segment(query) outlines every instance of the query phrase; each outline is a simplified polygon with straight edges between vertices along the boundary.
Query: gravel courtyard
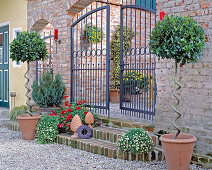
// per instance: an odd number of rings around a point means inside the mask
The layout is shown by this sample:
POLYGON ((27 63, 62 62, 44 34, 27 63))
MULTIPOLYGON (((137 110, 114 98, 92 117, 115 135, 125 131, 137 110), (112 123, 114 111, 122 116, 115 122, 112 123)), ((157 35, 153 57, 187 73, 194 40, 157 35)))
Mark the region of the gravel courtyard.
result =
MULTIPOLYGON (((98 170, 107 169, 111 169, 115 170, 124 169, 132 169, 139 170, 137 169, 151 170, 155 170, 166 169, 165 162, 148 162, 148 163, 132 161, 127 161, 116 159, 107 158, 107 157, 89 153, 66 146, 55 144, 42 145, 38 145, 35 141, 22 141, 20 132, 15 132, 7 129, 5 121, 0 121, 0 170, 5 170, 7 169, 11 170, 20 169, 56 169, 71 169, 75 170, 80 169, 84 170, 91 169, 100 169, 98 170)), ((204 169, 195 166, 191 164, 191 169, 204 169)))

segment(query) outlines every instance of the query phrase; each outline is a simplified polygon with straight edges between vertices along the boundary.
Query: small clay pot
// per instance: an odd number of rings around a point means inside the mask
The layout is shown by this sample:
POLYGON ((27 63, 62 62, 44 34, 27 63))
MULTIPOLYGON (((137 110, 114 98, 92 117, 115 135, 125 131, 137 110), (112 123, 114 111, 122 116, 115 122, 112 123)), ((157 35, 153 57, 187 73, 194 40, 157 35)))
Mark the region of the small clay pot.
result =
POLYGON ((111 89, 109 90, 110 92, 110 102, 113 103, 120 103, 120 90, 118 89, 111 89))
POLYGON ((197 140, 195 136, 189 134, 185 134, 181 133, 178 135, 176 139, 173 139, 174 134, 173 133, 171 134, 166 134, 161 136, 160 138, 165 155, 165 157, 168 167, 169 170, 188 170, 189 168, 190 163, 192 155, 195 142, 197 140))
POLYGON ((17 118, 19 125, 22 135, 23 139, 26 140, 34 140, 35 138, 36 132, 36 128, 39 121, 41 117, 41 115, 35 115, 31 116, 28 114, 24 114, 26 115, 21 115, 17 116, 17 118))

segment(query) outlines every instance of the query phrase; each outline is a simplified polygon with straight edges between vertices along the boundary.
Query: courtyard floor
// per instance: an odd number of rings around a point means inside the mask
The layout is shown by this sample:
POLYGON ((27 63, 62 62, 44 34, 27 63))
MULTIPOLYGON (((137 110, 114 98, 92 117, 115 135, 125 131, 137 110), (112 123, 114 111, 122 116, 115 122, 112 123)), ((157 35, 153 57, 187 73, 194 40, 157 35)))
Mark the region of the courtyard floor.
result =
MULTIPOLYGON (((138 169, 151 170, 157 170, 166 169, 166 165, 165 162, 145 162, 127 161, 116 159, 114 159, 103 156, 98 155, 75 149, 67 146, 56 144, 40 145, 33 141, 26 141, 22 140, 20 132, 13 131, 6 129, 7 121, 3 119, 0 122, 0 170, 4 170, 9 169, 13 170, 18 169, 55 169, 71 169, 75 170, 80 169, 84 170, 91 169, 109 169, 113 170, 126 169, 126 170, 131 169, 140 170, 138 169)), ((189 167, 193 170, 194 169, 204 169, 194 165, 192 165, 189 167)))

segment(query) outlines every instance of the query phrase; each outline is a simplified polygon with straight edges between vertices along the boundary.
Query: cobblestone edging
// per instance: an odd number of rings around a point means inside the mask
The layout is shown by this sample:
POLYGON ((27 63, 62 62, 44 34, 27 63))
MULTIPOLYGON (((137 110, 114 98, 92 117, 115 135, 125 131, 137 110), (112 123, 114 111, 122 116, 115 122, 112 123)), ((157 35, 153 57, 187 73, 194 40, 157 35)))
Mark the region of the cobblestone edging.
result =
MULTIPOLYGON (((119 134, 115 131, 119 129, 108 132, 109 129, 106 128, 106 130, 100 129, 103 127, 98 127, 93 129, 93 139, 71 139, 69 134, 60 134, 57 136, 56 143, 65 145, 70 146, 74 148, 82 150, 96 154, 103 155, 107 157, 118 159, 130 160, 147 161, 159 160, 158 161, 164 160, 164 155, 161 147, 155 147, 152 153, 146 154, 142 154, 136 155, 132 153, 128 152, 122 152, 117 149, 116 144, 115 144, 118 138, 124 130, 120 130, 119 134)), ((198 165, 201 165, 206 168, 212 168, 212 157, 210 156, 193 154, 191 162, 198 165)), ((13 121, 9 121, 8 126, 9 129, 14 131, 18 131, 19 130, 19 126, 17 122, 13 121)))

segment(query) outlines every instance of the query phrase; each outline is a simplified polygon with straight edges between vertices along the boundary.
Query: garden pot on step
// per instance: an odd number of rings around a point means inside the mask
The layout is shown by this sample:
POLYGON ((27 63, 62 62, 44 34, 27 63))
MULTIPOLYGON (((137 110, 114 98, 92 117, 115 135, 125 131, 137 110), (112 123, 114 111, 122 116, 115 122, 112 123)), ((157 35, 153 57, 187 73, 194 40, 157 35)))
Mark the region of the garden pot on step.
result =
POLYGON ((120 101, 120 90, 118 89, 110 89, 110 102, 113 103, 119 103, 120 101))
POLYGON ((181 133, 178 135, 176 139, 173 139, 174 133, 170 134, 166 134, 161 136, 160 139, 161 140, 163 149, 165 154, 165 158, 168 166, 168 170, 188 170, 189 168, 190 163, 194 147, 195 141, 197 140, 195 136, 189 134, 185 134, 181 133))
POLYGON ((34 140, 35 138, 36 132, 36 128, 39 121, 41 117, 41 115, 35 115, 31 116, 28 114, 24 115, 21 115, 17 116, 17 118, 19 125, 22 135, 23 139, 26 140, 34 140))

